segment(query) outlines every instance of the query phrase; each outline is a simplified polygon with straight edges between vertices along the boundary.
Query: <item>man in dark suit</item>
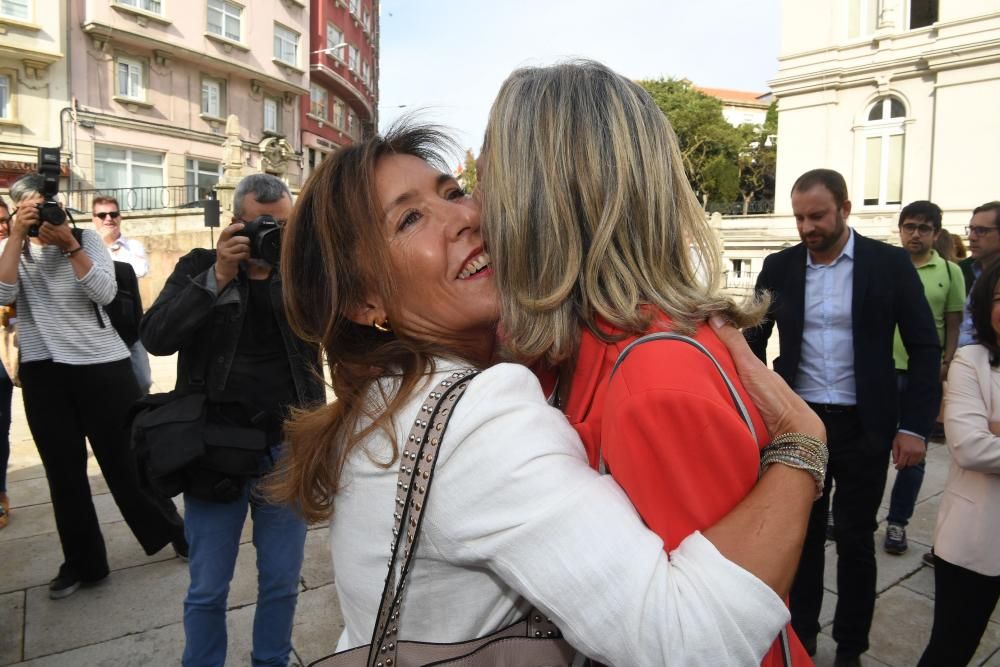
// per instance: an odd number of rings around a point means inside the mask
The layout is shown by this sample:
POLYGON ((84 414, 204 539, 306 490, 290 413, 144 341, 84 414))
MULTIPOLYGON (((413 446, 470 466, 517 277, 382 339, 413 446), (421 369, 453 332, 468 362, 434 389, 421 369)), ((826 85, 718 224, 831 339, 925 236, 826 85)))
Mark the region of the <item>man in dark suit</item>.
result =
MULTIPOLYGON (((958 263, 964 275, 967 297, 983 268, 984 260, 988 261, 1000 255, 1000 201, 992 201, 975 208, 967 229, 969 240, 970 256, 958 263)), ((959 347, 975 343, 974 330, 972 324, 970 307, 967 300, 963 316, 963 320, 960 330, 959 347)))
POLYGON ((898 469, 918 463, 925 455, 925 442, 938 412, 940 349, 933 318, 916 271, 904 250, 859 235, 845 223, 852 209, 844 178, 834 170, 816 169, 801 175, 791 190, 792 207, 802 243, 767 257, 758 278, 756 290, 771 292, 773 299, 766 322, 745 332, 752 349, 766 363, 766 344, 776 322, 779 330, 780 354, 773 367, 825 421, 830 458, 825 492, 813 507, 801 561, 790 596, 793 627, 811 655, 815 653, 823 591, 824 546, 831 482, 836 481, 833 509, 838 555, 838 599, 832 635, 838 644, 836 666, 860 665, 860 655, 866 651, 874 607, 876 578, 874 538, 877 511, 884 491, 890 454, 898 469), (899 396, 892 348, 897 324, 909 358, 909 385, 899 396))

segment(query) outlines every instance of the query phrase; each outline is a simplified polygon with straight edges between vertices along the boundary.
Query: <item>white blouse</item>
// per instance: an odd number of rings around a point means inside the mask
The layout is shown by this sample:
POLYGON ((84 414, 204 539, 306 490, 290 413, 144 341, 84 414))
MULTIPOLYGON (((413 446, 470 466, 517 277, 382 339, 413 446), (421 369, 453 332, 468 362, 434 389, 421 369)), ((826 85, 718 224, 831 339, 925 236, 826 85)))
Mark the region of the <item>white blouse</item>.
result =
MULTIPOLYGON (((609 475, 602 477, 588 466, 580 440, 561 412, 547 405, 535 376, 521 365, 499 364, 478 375, 455 410, 443 440, 402 607, 398 637, 433 642, 455 642, 487 635, 521 618, 532 603, 553 619, 576 649, 609 665, 758 665, 789 617, 785 604, 767 585, 725 558, 699 533, 692 534, 668 557, 658 536, 646 529, 624 493, 609 475)), ((385 466, 392 452, 384 433, 371 437, 347 459, 330 534, 337 589, 346 625, 337 649, 344 650, 370 642, 390 554, 398 465, 385 466)), ((397 440, 402 443, 430 387, 459 365, 439 360, 439 371, 397 414, 393 421, 397 440)))

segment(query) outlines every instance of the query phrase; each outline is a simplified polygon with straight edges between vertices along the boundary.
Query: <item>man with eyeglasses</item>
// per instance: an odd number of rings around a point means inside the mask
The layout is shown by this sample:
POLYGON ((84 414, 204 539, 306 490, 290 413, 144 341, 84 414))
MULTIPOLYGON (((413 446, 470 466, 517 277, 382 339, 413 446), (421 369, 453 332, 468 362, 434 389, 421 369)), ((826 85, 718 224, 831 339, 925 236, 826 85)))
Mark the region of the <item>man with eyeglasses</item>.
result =
MULTIPOLYGON (((92 203, 92 220, 95 230, 99 233, 113 260, 130 264, 134 270, 136 278, 140 278, 148 274, 148 263, 146 251, 141 242, 124 236, 121 231, 121 215, 119 203, 113 196, 96 196, 92 203)), ((148 355, 140 340, 135 340, 129 346, 132 367, 139 385, 144 394, 148 392, 152 384, 151 369, 148 355)))
MULTIPOLYGON (((965 279, 966 293, 968 295, 982 270, 982 264, 985 258, 1000 252, 1000 201, 992 201, 975 208, 969 224, 966 229, 969 240, 970 256, 959 263, 965 279)), ((976 342, 972 322, 970 305, 967 297, 957 346, 962 347, 976 342)))
MULTIPOLYGON (((930 307, 943 351, 941 361, 940 380, 945 379, 949 365, 957 347, 959 331, 965 299, 965 283, 961 268, 939 256, 933 246, 942 231, 942 210, 930 201, 921 200, 910 203, 900 211, 898 226, 901 246, 907 251, 921 281, 926 299, 930 307)), ((907 551, 906 525, 912 516, 925 471, 925 459, 917 463, 899 470, 892 489, 884 547, 887 553, 899 555, 907 551)), ((895 333, 893 353, 900 396, 905 394, 907 383, 908 355, 898 328, 895 333)))

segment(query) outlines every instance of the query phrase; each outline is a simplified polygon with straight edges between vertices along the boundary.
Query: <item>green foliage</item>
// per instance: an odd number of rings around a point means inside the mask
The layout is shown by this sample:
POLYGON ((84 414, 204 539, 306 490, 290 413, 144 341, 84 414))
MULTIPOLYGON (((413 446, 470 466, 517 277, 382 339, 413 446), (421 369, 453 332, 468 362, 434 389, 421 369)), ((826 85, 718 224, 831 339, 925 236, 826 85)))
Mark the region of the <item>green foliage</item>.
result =
POLYGON ((471 150, 467 149, 464 161, 460 168, 458 178, 459 182, 463 187, 467 193, 471 193, 476 187, 478 181, 477 176, 476 160, 471 150))
POLYGON ((721 101, 696 90, 688 80, 660 79, 636 82, 649 92, 655 102, 668 118, 677 136, 685 169, 692 187, 705 205, 709 201, 734 201, 740 191, 739 155, 744 146, 744 133, 730 125, 723 116, 721 101))
POLYGON ((739 190, 743 200, 743 213, 746 214, 750 203, 755 197, 764 196, 773 186, 776 169, 776 158, 777 114, 776 103, 772 102, 768 110, 765 122, 762 126, 744 125, 739 128, 743 136, 744 147, 739 156, 739 190))

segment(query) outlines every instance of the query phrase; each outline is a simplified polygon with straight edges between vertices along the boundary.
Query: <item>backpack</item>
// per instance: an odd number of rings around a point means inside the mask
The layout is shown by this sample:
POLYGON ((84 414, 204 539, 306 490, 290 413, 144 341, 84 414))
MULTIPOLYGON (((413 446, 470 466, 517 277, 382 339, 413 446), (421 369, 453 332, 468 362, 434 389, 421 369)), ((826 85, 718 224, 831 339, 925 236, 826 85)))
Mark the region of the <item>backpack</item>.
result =
MULTIPOLYGON (((114 261, 114 272, 117 285, 117 292, 113 300, 103 307, 111 324, 126 345, 130 347, 139 339, 139 325, 143 312, 137 277, 132 266, 126 262, 114 261)), ((100 328, 107 328, 101 313, 101 307, 95 301, 93 305, 100 328)), ((74 227, 72 231, 74 236, 82 246, 83 242, 81 229, 74 227)))

